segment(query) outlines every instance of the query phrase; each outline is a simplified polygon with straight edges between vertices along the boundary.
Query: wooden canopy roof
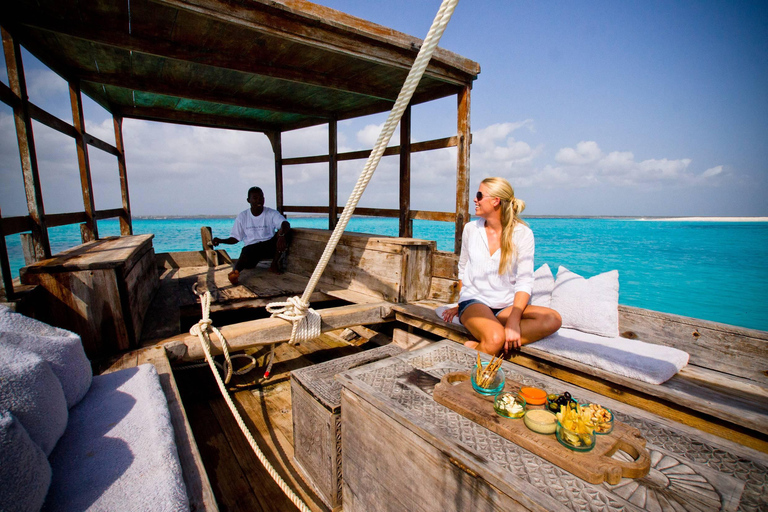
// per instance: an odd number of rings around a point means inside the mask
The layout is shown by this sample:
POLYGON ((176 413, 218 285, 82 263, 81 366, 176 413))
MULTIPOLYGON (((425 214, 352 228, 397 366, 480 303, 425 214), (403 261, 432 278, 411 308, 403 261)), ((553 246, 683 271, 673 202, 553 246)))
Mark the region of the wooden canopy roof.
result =
MULTIPOLYGON (((117 2, 112 0, 16 0, 0 3, 0 21, 24 47, 67 80, 79 83, 82 91, 116 116, 187 124, 270 132, 304 127, 390 110, 421 44, 421 40, 304 0, 134 0, 117 2)), ((478 77, 479 64, 450 52, 438 48, 411 103, 419 103, 456 94, 478 77)))

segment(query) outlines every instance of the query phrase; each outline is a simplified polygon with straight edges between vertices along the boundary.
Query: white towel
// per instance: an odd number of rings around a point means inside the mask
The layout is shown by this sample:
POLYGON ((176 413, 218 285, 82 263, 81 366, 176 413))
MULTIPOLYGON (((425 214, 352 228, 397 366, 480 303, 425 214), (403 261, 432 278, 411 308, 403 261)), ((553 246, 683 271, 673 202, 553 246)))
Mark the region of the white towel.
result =
POLYGON ((654 384, 661 384, 672 377, 688 364, 689 353, 671 347, 618 337, 608 338, 571 329, 562 328, 557 332, 529 346, 551 354, 567 358, 619 375, 654 384))

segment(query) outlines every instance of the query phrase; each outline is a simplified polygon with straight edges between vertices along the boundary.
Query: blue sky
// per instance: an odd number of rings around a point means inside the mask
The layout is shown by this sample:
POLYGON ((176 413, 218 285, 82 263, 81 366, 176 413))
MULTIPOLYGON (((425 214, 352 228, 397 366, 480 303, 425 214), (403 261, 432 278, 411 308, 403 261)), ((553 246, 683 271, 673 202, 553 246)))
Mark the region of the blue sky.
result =
MULTIPOLYGON (((473 189, 484 176, 499 175, 509 178, 531 215, 636 215, 768 216, 768 22, 768 4, 744 2, 534 2, 465 0, 459 4, 440 46, 479 62, 482 71, 472 90, 472 127, 471 172, 473 189)), ((233 214, 246 207, 245 190, 254 183, 263 185, 270 204, 274 188, 272 153, 265 136, 126 120, 124 127, 133 214, 233 214)), ((35 125, 47 212, 81 210, 74 146, 65 137, 35 125)), ((437 0, 386 1, 321 0, 322 4, 423 39, 441 2, 437 0)), ((447 150, 414 156, 413 207, 417 209, 452 210, 455 152, 447 150)), ((26 213, 10 108, 0 109, 0 205, 5 216, 26 213)), ((71 117, 65 83, 25 54, 31 100, 69 121, 71 117)), ((455 98, 413 108, 413 141, 449 136, 455 132, 455 98)), ((317 165, 286 169, 287 204, 321 204, 326 203, 325 168, 317 165)), ((113 208, 120 204, 114 159, 91 149, 97 208, 113 208)), ((362 201, 363 206, 397 207, 396 158, 384 159, 362 201)), ((340 150, 371 148, 385 115, 340 123, 340 150)), ((321 154, 327 150, 327 129, 320 127, 284 135, 285 156, 321 154)), ((112 142, 111 121, 99 107, 86 102, 86 129, 112 142)), ((364 162, 345 163, 340 170, 340 197, 344 202, 364 162)))

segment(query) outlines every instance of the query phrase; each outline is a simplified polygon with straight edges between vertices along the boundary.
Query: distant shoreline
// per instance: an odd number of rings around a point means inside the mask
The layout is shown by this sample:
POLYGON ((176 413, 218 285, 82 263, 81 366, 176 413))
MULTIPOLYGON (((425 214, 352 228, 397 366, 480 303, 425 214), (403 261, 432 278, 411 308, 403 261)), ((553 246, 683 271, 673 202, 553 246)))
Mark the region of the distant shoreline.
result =
MULTIPOLYGON (((650 221, 691 222, 768 222, 768 217, 714 217, 692 216, 599 216, 577 215, 524 215, 523 217, 529 219, 606 219, 627 220, 650 221)), ((135 215, 133 219, 150 220, 217 219, 234 219, 236 215, 135 215)), ((289 214, 289 218, 327 218, 326 215, 289 214)))

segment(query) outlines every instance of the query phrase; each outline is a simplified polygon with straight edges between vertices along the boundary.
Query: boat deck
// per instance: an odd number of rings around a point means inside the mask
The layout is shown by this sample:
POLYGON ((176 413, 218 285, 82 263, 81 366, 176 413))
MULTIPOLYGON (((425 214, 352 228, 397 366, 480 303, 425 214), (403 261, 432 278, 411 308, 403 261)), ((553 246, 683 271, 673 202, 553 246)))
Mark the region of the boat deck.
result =
MULTIPOLYGON (((221 511, 272 511, 295 510, 294 506, 268 474, 251 449, 223 400, 208 367, 174 372, 185 408, 219 506, 221 511)), ((293 462, 294 451, 291 394, 289 378, 291 370, 347 355, 378 346, 369 341, 358 347, 345 343, 330 335, 324 335, 310 343, 294 347, 283 343, 277 352, 272 376, 266 381, 261 381, 266 350, 254 354, 262 365, 248 374, 233 378, 234 388, 231 394, 252 434, 270 462, 281 476, 312 510, 329 510, 305 482, 293 462)))

